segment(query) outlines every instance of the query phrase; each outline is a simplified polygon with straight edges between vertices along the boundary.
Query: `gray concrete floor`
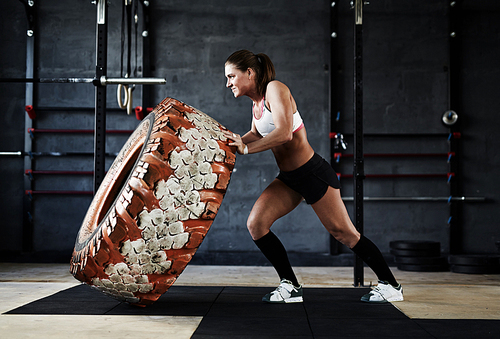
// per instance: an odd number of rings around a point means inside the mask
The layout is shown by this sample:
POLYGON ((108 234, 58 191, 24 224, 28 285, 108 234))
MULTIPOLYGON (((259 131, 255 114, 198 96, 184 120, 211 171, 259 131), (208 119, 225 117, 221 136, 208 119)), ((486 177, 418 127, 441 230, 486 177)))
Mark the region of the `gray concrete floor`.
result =
MULTIPOLYGON (((11 338, 129 338, 173 338, 177 339, 190 338, 203 317, 155 316, 38 315, 7 315, 3 313, 57 292, 81 284, 68 273, 69 265, 53 264, 18 264, 0 263, 0 337, 11 338)), ((405 301, 393 303, 396 307, 410 318, 421 319, 493 319, 500 320, 500 275, 471 275, 446 272, 433 273, 400 271, 393 267, 394 272, 404 289, 405 301)), ((174 285, 187 286, 269 286, 271 290, 276 287, 278 278, 272 267, 224 266, 203 266, 189 265, 174 285)), ((353 288, 353 269, 349 267, 295 267, 296 274, 304 287, 338 287, 353 288)), ((365 268, 365 285, 376 284, 376 278, 369 268, 365 268)))

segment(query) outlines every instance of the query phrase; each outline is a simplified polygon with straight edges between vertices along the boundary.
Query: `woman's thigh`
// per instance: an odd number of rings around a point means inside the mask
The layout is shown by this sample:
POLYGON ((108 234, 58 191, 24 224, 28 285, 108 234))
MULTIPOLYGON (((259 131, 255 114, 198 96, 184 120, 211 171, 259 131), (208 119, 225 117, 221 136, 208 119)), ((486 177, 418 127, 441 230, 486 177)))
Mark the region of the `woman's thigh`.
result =
POLYGON ((345 205, 342 200, 339 189, 329 187, 325 195, 317 202, 312 205, 313 209, 328 232, 334 236, 339 241, 351 248, 359 241, 360 234, 359 233, 353 224, 347 212, 345 205))
POLYGON ((247 226, 253 239, 256 240, 267 234, 273 223, 278 219, 292 211, 303 200, 302 196, 287 186, 281 181, 279 179, 275 179, 262 193, 254 205, 248 219, 247 226))

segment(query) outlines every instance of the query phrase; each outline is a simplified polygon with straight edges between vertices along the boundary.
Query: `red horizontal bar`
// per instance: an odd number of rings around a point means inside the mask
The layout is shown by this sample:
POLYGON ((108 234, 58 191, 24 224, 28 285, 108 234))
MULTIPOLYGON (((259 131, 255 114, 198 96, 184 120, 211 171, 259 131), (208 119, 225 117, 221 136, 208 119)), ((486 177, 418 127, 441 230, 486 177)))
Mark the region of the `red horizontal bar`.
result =
POLYGON ((38 194, 38 195, 42 194, 53 195, 93 195, 93 191, 67 191, 47 190, 39 190, 35 191, 31 190, 26 190, 25 193, 27 195, 33 195, 38 194))
MULTIPOLYGON (((454 173, 446 173, 442 174, 368 174, 364 176, 367 178, 435 178, 440 177, 449 178, 450 175, 454 177, 454 173)), ((338 174, 339 178, 351 178, 354 176, 351 174, 338 174)))
MULTIPOLYGON (((370 138, 382 138, 386 137, 397 138, 416 138, 437 137, 450 137, 450 135, 456 137, 460 137, 460 133, 403 133, 364 133, 363 136, 370 138)), ((353 133, 341 133, 346 137, 353 137, 353 133)), ((337 132, 330 132, 330 136, 334 136, 337 132)))
MULTIPOLYGON (((28 128, 28 133, 70 133, 89 134, 93 134, 95 130, 74 129, 38 129, 30 128, 29 130, 28 128)), ((106 133, 111 134, 129 134, 133 133, 133 130, 106 130, 106 133)))
POLYGON ((40 174, 59 175, 92 175, 95 173, 92 171, 77 171, 57 170, 26 170, 25 173, 26 175, 35 174, 40 174))

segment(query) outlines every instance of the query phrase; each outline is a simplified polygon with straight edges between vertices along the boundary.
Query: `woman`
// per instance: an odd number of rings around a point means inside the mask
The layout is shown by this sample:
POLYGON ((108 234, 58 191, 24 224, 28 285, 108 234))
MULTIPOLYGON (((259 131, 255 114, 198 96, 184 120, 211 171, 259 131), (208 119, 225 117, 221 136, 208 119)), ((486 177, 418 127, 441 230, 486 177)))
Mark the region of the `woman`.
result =
POLYGON ((297 279, 289 262, 286 251, 281 242, 270 229, 276 220, 292 211, 304 199, 310 204, 324 226, 336 239, 350 248, 372 268, 379 280, 378 286, 360 300, 377 303, 403 300, 402 287, 397 282, 376 245, 359 233, 351 222, 340 195, 340 185, 336 174, 329 164, 320 156, 314 152, 307 139, 307 134, 295 101, 286 85, 276 80, 274 67, 269 57, 262 53, 256 55, 244 49, 232 54, 225 63, 225 75, 227 79, 227 87, 232 90, 234 97, 248 96, 253 102, 253 117, 251 130, 242 136, 227 132, 226 137, 232 141, 229 145, 236 146, 239 154, 251 154, 271 149, 280 170, 278 177, 265 189, 254 205, 247 221, 247 227, 255 243, 277 271, 281 281, 279 286, 272 292, 263 297, 263 301, 271 303, 285 303, 302 302, 302 288, 297 279))

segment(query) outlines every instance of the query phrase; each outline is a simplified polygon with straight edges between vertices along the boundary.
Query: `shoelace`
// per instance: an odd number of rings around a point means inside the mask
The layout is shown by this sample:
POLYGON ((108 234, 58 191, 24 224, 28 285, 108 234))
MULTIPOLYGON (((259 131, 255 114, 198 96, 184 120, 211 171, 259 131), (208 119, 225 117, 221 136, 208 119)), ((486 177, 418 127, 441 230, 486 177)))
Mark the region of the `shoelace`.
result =
POLYGON ((275 290, 275 291, 271 292, 274 294, 275 293, 279 293, 280 297, 283 299, 285 299, 285 297, 282 293, 282 291, 283 289, 289 293, 291 296, 291 292, 286 289, 281 283, 275 290))
POLYGON ((384 295, 380 292, 380 289, 376 288, 375 288, 369 293, 373 293, 374 292, 378 294, 382 299, 387 301, 387 300, 384 295))
POLYGON ((284 297, 282 293, 281 293, 284 288, 282 285, 279 285, 274 292, 278 293, 284 300, 284 297))

